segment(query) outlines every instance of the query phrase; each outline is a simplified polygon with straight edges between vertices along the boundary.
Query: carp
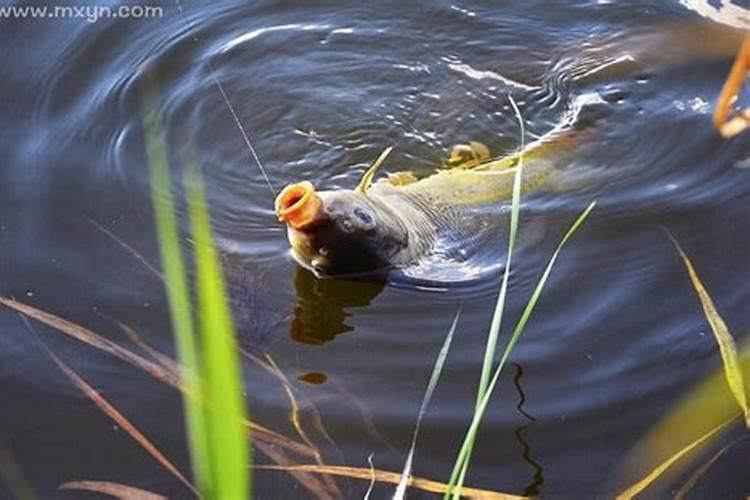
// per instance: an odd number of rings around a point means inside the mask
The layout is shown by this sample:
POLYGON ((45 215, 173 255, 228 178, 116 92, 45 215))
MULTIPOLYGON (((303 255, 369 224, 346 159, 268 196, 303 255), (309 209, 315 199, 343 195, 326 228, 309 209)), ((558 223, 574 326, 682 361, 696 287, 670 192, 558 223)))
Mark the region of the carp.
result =
POLYGON ((319 192, 309 180, 288 185, 275 199, 275 213, 285 225, 294 260, 320 277, 361 275, 386 272, 395 268, 405 268, 437 253, 448 259, 467 258, 469 244, 477 235, 491 230, 506 219, 498 216, 497 208, 510 202, 516 169, 523 158, 522 193, 558 188, 563 168, 572 158, 578 139, 577 130, 571 125, 575 117, 569 117, 565 122, 521 150, 500 158, 490 158, 486 146, 476 142, 454 147, 447 167, 421 179, 409 171, 392 172, 376 181, 375 176, 393 148, 387 148, 364 174, 355 188, 319 192))

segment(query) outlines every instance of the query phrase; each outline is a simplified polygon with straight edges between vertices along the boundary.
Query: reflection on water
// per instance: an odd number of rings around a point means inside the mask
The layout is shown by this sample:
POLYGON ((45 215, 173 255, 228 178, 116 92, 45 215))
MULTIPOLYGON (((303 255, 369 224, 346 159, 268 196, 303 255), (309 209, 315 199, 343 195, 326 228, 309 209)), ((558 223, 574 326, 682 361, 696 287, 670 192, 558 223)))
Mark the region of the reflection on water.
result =
POLYGON ((524 495, 531 496, 536 496, 540 494, 542 486, 544 482, 544 470, 542 466, 534 460, 530 446, 524 433, 533 426, 536 419, 525 411, 523 407, 526 397, 521 386, 521 379, 523 375, 523 369, 521 365, 516 363, 511 363, 515 370, 513 381, 515 387, 519 394, 519 401, 515 408, 529 421, 515 429, 515 436, 523 448, 523 458, 533 469, 533 477, 530 483, 524 491, 524 495))
POLYGON ((319 385, 323 384, 327 381, 327 377, 324 373, 316 372, 309 372, 301 374, 297 377, 298 380, 314 385, 319 385))
POLYGON ((385 285, 385 281, 352 281, 344 279, 318 279, 308 270, 298 265, 295 275, 294 284, 297 297, 289 334, 292 340, 305 344, 320 345, 332 340, 339 334, 353 330, 352 326, 346 323, 346 318, 352 314, 351 309, 366 306, 382 291, 385 285))

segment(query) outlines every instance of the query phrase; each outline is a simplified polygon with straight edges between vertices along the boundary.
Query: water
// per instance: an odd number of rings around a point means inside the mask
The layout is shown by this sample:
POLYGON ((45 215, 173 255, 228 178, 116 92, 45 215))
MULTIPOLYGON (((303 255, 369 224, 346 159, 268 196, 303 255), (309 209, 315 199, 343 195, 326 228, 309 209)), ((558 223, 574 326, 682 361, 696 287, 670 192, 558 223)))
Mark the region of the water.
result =
MULTIPOLYGON (((130 346, 116 320, 131 325, 151 346, 173 353, 163 287, 150 271, 98 227, 111 231, 153 264, 158 264, 145 159, 138 87, 145 63, 158 63, 167 133, 175 158, 189 150, 205 169, 215 230, 228 266, 243 346, 257 355, 269 354, 299 391, 309 432, 328 463, 366 467, 369 454, 379 469, 398 471, 402 467, 421 398, 438 349, 460 303, 464 311, 444 375, 424 421, 415 459, 415 475, 446 481, 468 421, 499 275, 430 291, 412 282, 388 284, 318 281, 292 262, 283 230, 273 215, 273 197, 213 78, 219 81, 261 157, 274 190, 305 178, 324 188, 353 187, 366 167, 388 144, 396 147, 387 164, 428 174, 456 143, 480 140, 498 154, 518 146, 518 126, 506 95, 516 98, 532 138, 549 130, 581 95, 598 95, 605 103, 595 106, 596 132, 581 148, 576 165, 591 178, 608 179, 561 193, 535 195, 525 200, 525 214, 544 221, 538 240, 518 255, 510 285, 509 318, 516 319, 557 242, 576 214, 594 198, 598 209, 563 253, 487 413, 467 484, 517 494, 540 492, 551 498, 607 497, 612 493, 620 463, 636 441, 703 376, 720 365, 719 354, 680 261, 660 226, 668 228, 683 244, 733 333, 742 341, 750 321, 748 275, 747 167, 750 150, 746 136, 724 142, 711 128, 710 111, 733 57, 673 59, 681 64, 600 67, 637 50, 637 39, 701 18, 676 2, 442 3, 414 6, 401 2, 354 2, 293 7, 269 2, 206 4, 165 5, 162 18, 132 20, 2 19, 0 186, 0 291, 130 346), (335 447, 313 428, 310 407, 316 407, 335 447)), ((116 481, 182 499, 190 495, 70 384, 40 345, 43 341, 127 415, 183 470, 189 469, 178 394, 132 367, 36 323, 33 335, 16 313, 0 310, 0 443, 42 498, 80 498, 57 489, 62 482, 85 479, 116 481)), ((257 422, 296 439, 285 393, 276 378, 249 361, 245 372, 252 416, 257 422)), ((724 456, 701 482, 699 492, 743 499, 750 488, 739 470, 747 461, 746 441, 724 456)), ((308 498, 312 494, 284 472, 257 471, 254 476, 258 498, 308 498)), ((368 482, 342 479, 338 484, 345 498, 362 498, 368 482)), ((392 487, 378 484, 374 497, 387 498, 392 487)), ((258 463, 273 463, 256 448, 258 463)), ((0 497, 12 495, 0 481, 0 497)), ((671 54, 674 47, 650 44, 671 54)))

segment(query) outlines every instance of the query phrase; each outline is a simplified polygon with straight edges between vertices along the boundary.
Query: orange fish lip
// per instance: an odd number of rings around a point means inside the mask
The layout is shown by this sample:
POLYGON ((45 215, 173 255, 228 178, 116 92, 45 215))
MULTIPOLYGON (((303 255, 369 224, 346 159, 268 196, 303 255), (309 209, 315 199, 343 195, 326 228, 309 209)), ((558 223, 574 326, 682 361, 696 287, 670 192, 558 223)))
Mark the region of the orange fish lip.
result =
POLYGON ((275 200, 275 211, 280 221, 285 223, 296 230, 302 230, 321 218, 323 213, 323 204, 321 199, 316 192, 314 187, 311 182, 307 181, 297 183, 286 186, 275 200))

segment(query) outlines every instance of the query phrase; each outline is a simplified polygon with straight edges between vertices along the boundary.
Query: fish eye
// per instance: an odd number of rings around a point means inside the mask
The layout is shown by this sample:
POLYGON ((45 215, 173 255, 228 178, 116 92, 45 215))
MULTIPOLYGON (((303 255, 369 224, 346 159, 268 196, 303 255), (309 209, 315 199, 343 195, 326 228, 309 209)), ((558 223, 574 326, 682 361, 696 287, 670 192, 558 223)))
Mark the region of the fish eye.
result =
POLYGON ((363 209, 358 207, 356 208, 355 208, 353 212, 356 217, 360 219, 363 223, 368 224, 368 225, 372 223, 372 216, 363 209))

